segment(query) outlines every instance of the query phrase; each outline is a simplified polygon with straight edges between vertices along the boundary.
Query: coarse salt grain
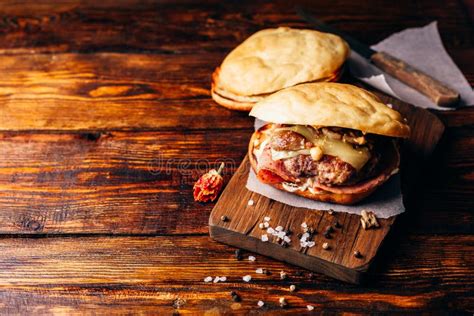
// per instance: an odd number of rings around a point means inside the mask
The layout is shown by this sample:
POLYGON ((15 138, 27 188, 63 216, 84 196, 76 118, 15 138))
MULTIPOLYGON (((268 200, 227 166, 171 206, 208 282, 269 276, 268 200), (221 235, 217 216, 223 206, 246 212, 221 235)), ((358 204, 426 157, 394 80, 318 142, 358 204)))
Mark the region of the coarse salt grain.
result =
POLYGON ((310 234, 308 233, 304 233, 301 238, 300 240, 302 241, 306 241, 310 236, 310 234))
POLYGON ((278 238, 282 239, 286 236, 286 232, 282 231, 281 231, 277 233, 278 238))
POLYGON ((314 310, 314 306, 310 305, 308 305, 306 306, 309 311, 310 311, 314 310))
POLYGON ((311 247, 315 246, 315 242, 313 241, 311 241, 307 243, 308 248, 309 247, 311 247))
POLYGON ((306 222, 303 222, 301 225, 302 228, 307 228, 308 227, 306 222))
POLYGON ((221 276, 219 280, 221 281, 219 282, 224 282, 228 279, 224 276, 222 278, 221 276))
POLYGON ((264 242, 266 242, 270 239, 268 239, 268 235, 265 234, 261 236, 261 240, 264 242))
POLYGON ((265 303, 264 302, 260 300, 260 302, 259 300, 257 304, 259 307, 263 307, 265 303))
POLYGON ((254 205, 254 202, 251 198, 248 202, 249 207, 250 206, 254 205))
POLYGON ((283 228, 282 226, 277 226, 275 229, 275 230, 280 232, 281 230, 282 232, 283 228))
POLYGON ((296 290, 296 286, 294 285, 290 285, 290 288, 289 288, 291 292, 294 292, 296 290))
POLYGON ((248 282, 251 280, 251 276, 249 275, 247 275, 243 277, 243 281, 248 282))
POLYGON ((290 243, 291 241, 291 240, 288 236, 284 236, 283 240, 287 243, 290 243))
POLYGON ((249 256, 248 259, 248 260, 252 262, 256 260, 257 259, 253 256, 249 256))
POLYGON ((263 268, 258 268, 257 270, 256 268, 256 273, 259 274, 264 274, 263 268))
POLYGON ((274 234, 275 232, 275 230, 271 227, 270 227, 267 229, 267 233, 270 234, 274 234))
POLYGON ((213 283, 218 283, 220 281, 220 277, 218 276, 216 276, 213 281, 213 283))
POLYGON ((268 222, 264 222, 263 224, 264 228, 268 228, 269 227, 269 223, 268 222))
POLYGON ((308 243, 309 242, 303 241, 301 241, 300 244, 301 247, 307 247, 308 243))
POLYGON ((204 282, 206 282, 207 283, 212 281, 214 279, 210 276, 209 276, 205 278, 204 277, 204 282))
POLYGON ((326 241, 324 244, 323 242, 322 248, 326 250, 329 249, 329 245, 326 241))
POLYGON ((265 218, 264 216, 264 221, 269 222, 271 218, 267 216, 265 218))
POLYGON ((260 223, 259 226, 260 229, 264 229, 264 224, 262 223, 260 223))

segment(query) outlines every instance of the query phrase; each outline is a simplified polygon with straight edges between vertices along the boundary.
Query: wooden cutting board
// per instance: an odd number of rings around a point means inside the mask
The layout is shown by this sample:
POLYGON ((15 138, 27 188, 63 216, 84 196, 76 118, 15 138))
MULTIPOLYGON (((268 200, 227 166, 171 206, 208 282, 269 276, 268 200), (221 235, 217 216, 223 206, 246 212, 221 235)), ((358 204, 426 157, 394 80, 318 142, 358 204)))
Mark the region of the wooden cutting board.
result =
MULTIPOLYGON (((250 166, 247 156, 229 182, 215 206, 210 216, 209 223, 210 236, 215 240, 280 260, 351 283, 359 283, 375 257, 397 216, 386 219, 379 219, 380 228, 365 230, 361 227, 359 215, 344 213, 332 213, 294 207, 272 200, 246 189, 246 183, 250 166), (269 242, 261 242, 261 235, 266 233, 259 226, 267 216, 271 218, 269 223, 271 227, 282 226, 285 231, 292 231, 291 242, 287 247, 282 247, 277 241, 277 237, 269 235, 269 242), (304 221, 317 231, 313 238, 316 245, 310 248, 301 248, 297 234, 302 232, 301 225, 304 221), (335 226, 338 221, 341 228, 335 228, 329 240, 322 234, 327 226, 335 226), (327 242, 330 249, 323 249, 322 245, 327 242), (353 253, 358 250, 361 255, 358 259, 353 253), (254 205, 248 205, 248 200, 254 200, 254 205), (223 216, 228 217, 226 221, 221 220, 223 216)), ((387 96, 378 94, 384 102, 389 103, 406 117, 412 130, 412 135, 402 149, 402 191, 405 196, 410 189, 409 184, 413 184, 415 166, 433 151, 444 131, 444 125, 436 116, 425 110, 417 108, 387 96)))

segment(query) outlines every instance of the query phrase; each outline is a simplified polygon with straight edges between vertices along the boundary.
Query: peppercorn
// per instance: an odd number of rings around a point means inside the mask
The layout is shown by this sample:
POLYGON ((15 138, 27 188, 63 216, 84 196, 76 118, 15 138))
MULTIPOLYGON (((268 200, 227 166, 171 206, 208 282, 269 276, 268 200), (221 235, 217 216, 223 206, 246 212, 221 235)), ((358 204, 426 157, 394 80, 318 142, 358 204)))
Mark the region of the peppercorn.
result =
POLYGON ((243 258, 242 254, 242 250, 241 249, 237 249, 235 252, 235 258, 239 261, 241 261, 243 258))

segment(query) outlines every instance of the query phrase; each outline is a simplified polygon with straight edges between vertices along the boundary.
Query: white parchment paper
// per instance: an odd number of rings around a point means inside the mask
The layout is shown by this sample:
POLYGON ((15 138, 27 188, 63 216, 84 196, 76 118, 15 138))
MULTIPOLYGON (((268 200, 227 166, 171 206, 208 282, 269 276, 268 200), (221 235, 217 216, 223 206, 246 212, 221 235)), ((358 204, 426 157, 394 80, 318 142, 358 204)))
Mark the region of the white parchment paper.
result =
MULTIPOLYGON (((371 47, 377 51, 384 51, 412 65, 442 82, 460 93, 461 98, 459 106, 470 106, 474 105, 474 92, 470 85, 459 69, 447 53, 442 43, 437 26, 437 22, 432 22, 426 26, 418 28, 410 28, 394 34, 382 41, 371 47)), ((439 107, 426 97, 415 90, 407 86, 396 79, 383 73, 355 52, 352 52, 349 61, 349 68, 352 75, 382 91, 406 102, 424 108, 429 108, 439 110, 450 110, 450 108, 439 107)))

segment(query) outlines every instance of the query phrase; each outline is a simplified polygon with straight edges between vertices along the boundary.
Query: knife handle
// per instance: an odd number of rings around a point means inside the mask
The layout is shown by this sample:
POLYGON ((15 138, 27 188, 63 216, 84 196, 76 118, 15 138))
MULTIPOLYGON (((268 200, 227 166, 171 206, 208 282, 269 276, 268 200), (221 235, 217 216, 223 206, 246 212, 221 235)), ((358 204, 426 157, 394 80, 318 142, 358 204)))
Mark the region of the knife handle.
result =
POLYGON ((459 93, 456 91, 446 86, 437 80, 403 61, 384 52, 377 52, 371 56, 371 60, 377 67, 423 94, 435 102, 438 106, 447 107, 453 107, 459 100, 459 93))

